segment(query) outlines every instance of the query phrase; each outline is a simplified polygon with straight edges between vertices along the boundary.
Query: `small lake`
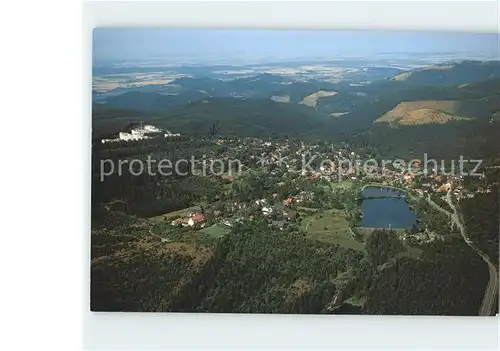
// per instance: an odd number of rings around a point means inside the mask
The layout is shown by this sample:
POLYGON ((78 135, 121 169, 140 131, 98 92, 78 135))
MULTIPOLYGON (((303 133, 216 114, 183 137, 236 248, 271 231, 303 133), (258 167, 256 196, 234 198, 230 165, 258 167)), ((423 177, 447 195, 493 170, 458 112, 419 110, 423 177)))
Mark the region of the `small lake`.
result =
POLYGON ((377 228, 408 229, 410 230, 417 226, 417 217, 404 198, 402 193, 395 189, 375 187, 368 187, 363 190, 363 198, 361 206, 363 214, 361 225, 362 227, 377 228))

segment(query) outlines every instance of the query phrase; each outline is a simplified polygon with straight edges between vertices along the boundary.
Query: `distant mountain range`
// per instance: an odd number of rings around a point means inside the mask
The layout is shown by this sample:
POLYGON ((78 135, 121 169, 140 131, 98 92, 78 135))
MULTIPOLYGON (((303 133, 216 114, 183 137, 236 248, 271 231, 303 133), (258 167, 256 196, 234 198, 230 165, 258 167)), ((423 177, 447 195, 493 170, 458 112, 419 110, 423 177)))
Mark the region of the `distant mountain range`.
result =
POLYGON ((418 84, 446 84, 446 85, 471 83, 500 78, 500 66, 499 61, 454 61, 432 66, 429 66, 400 73, 389 79, 399 81, 405 81, 418 84))
POLYGON ((166 95, 162 94, 136 91, 126 93, 110 97, 105 100, 105 105, 112 108, 122 108, 143 111, 155 111, 167 109, 176 106, 199 100, 204 99, 210 96, 208 93, 196 90, 187 90, 175 95, 166 95))
MULTIPOLYGON (((420 68, 377 79, 371 82, 355 84, 351 81, 335 83, 312 80, 300 81, 276 74, 260 74, 255 76, 230 80, 223 80, 210 77, 178 78, 168 85, 169 91, 178 91, 178 94, 163 94, 158 86, 154 92, 136 90, 106 98, 94 105, 93 132, 94 136, 116 132, 126 124, 140 119, 183 134, 204 135, 213 123, 219 121, 223 133, 227 135, 293 135, 305 137, 350 138, 354 135, 369 137, 370 143, 388 133, 410 133, 408 141, 416 136, 408 129, 424 125, 454 125, 453 130, 458 131, 461 125, 470 130, 471 123, 499 124, 500 98, 500 62, 458 61, 420 68)), ((426 134, 430 137, 435 129, 443 133, 443 128, 426 129, 426 134)), ((394 69, 387 69, 384 74, 394 74, 394 69)))

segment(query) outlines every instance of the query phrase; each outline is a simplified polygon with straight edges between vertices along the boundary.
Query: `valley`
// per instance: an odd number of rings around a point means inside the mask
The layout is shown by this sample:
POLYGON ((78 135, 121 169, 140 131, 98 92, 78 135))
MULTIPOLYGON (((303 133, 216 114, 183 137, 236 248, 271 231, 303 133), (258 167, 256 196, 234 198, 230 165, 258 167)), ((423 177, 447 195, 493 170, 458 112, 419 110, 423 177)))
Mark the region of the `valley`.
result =
POLYGON ((498 214, 500 147, 500 61, 450 60, 380 59, 199 65, 96 67, 93 80, 92 137, 92 219, 91 310, 98 311, 270 313, 340 314, 347 313, 403 315, 493 315, 497 312, 498 221, 493 220, 498 214), (119 136, 135 134, 144 125, 162 135, 126 140, 119 136), (103 159, 115 165, 124 160, 129 161, 121 174, 102 171, 103 159), (482 160, 476 170, 471 162, 457 169, 459 157, 482 160), (169 162, 170 174, 161 173, 161 160, 169 162), (397 165, 396 159, 406 161, 404 168, 397 165))

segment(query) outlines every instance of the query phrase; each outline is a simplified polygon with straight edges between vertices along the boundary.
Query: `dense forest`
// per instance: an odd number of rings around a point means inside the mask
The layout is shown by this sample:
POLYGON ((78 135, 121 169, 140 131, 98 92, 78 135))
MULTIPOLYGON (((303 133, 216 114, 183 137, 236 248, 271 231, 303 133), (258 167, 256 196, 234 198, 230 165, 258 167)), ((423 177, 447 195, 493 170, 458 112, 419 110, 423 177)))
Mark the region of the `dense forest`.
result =
POLYGON ((481 303, 488 278, 487 268, 483 261, 459 238, 452 242, 431 244, 424 248, 423 256, 416 260, 405 257, 401 258, 393 265, 379 272, 368 292, 365 307, 365 313, 372 314, 423 315, 477 315, 477 310, 481 303))
POLYGON ((199 160, 215 143, 189 139, 168 142, 156 139, 129 143, 103 144, 96 143, 93 148, 92 166, 93 170, 92 197, 93 210, 105 203, 119 200, 123 202, 125 212, 143 217, 149 217, 191 206, 194 201, 202 200, 208 202, 214 201, 222 192, 222 181, 218 178, 193 175, 193 169, 188 163, 179 163, 178 171, 167 177, 158 172, 158 163, 151 163, 151 172, 145 171, 136 175, 136 170, 127 163, 118 171, 118 160, 137 159, 147 165, 147 155, 154 153, 154 160, 169 159, 174 165, 178 159, 189 159, 193 156, 199 160), (107 160, 111 161, 103 164, 103 172, 109 172, 110 174, 101 178, 101 160, 107 160), (115 168, 112 173, 111 162, 115 168))
POLYGON ((276 232, 263 221, 246 222, 233 229, 230 234, 214 241, 201 243, 188 237, 176 244, 163 244, 148 236, 141 220, 134 217, 120 218, 102 223, 95 223, 92 238, 93 257, 92 274, 92 309, 116 311, 250 312, 263 313, 343 313, 329 308, 338 294, 343 300, 351 296, 366 299, 365 307, 357 313, 380 314, 447 314, 476 315, 488 277, 486 265, 461 241, 430 244, 425 247, 422 255, 417 259, 404 254, 407 248, 392 231, 378 230, 369 237, 364 253, 306 239, 300 231, 276 232))
POLYGON ((471 199, 466 199, 460 202, 460 207, 463 212, 469 236, 477 245, 479 249, 486 253, 497 266, 499 261, 499 243, 500 229, 499 225, 500 219, 500 189, 498 185, 489 193, 480 193, 471 199))

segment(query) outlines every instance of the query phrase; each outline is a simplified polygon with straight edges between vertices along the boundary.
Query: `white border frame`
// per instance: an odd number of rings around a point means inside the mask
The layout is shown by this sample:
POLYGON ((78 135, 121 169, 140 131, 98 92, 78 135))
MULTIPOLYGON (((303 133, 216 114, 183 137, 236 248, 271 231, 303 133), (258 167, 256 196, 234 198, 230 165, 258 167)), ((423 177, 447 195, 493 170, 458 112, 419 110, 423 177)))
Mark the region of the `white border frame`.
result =
MULTIPOLYGON (((85 348, 96 349, 282 349, 455 349, 498 349, 498 318, 469 317, 420 317, 342 316, 301 315, 254 315, 190 314, 90 313, 89 308, 89 258, 90 198, 88 197, 83 210, 86 214, 83 241, 87 250, 84 259, 85 272, 83 302, 85 348)), ((91 29, 97 26, 142 26, 222 28, 315 29, 368 29, 435 30, 499 33, 499 5, 497 1, 435 1, 339 2, 264 2, 186 2, 92 2, 84 4, 84 130, 88 138, 83 147, 90 148, 90 125, 86 124, 90 117, 91 65, 91 29)), ((86 191, 90 194, 90 176, 88 174, 86 191)), ((84 163, 86 169, 91 168, 88 155, 84 163)))

